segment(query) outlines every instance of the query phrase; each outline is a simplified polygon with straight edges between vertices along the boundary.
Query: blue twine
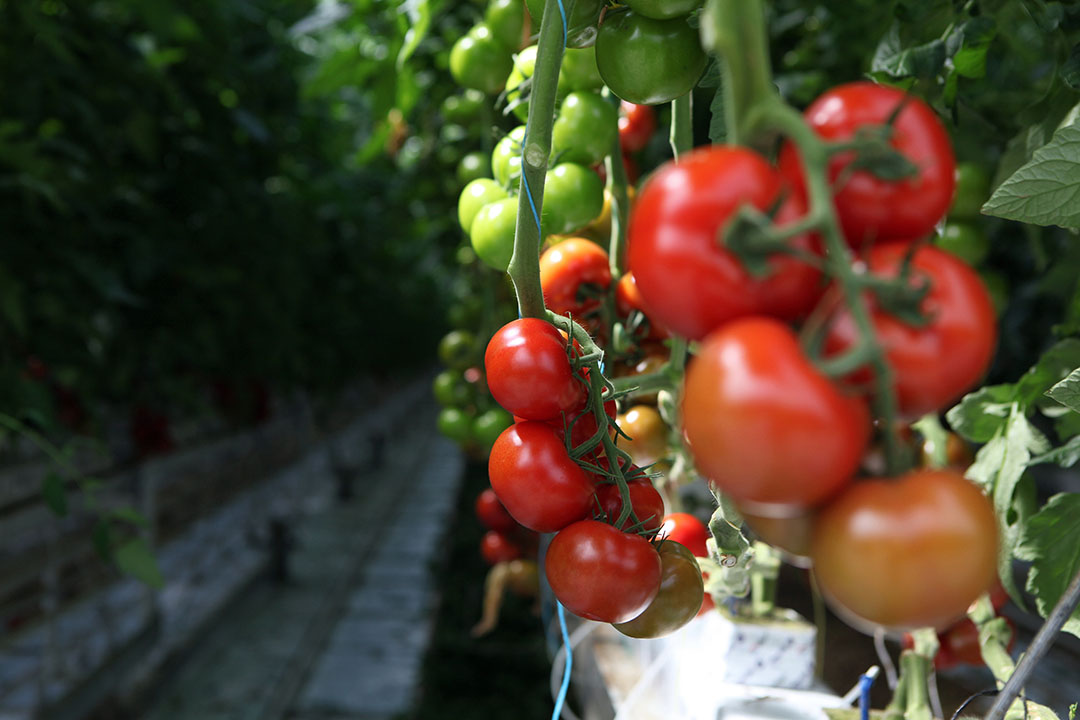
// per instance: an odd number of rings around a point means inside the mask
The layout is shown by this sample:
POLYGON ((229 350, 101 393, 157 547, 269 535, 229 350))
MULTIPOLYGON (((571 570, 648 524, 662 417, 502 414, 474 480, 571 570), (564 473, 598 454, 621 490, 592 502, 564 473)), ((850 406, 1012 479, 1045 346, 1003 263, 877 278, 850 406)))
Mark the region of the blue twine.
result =
MULTIPOLYGON (((525 164, 525 149, 527 145, 528 129, 527 127, 522 143, 521 184, 527 198, 538 230, 541 228, 541 220, 524 172, 525 164)), ((568 33, 567 20, 565 9, 562 0, 557 0, 557 4, 561 17, 563 33, 563 49, 565 53, 568 33)))
POLYGON ((559 720, 568 691, 571 677, 572 663, 572 650, 565 617, 565 611, 563 605, 556 599, 558 615, 564 648, 566 657, 562 682, 559 692, 556 698, 555 704, 552 716, 552 720, 559 720))
POLYGON ((871 688, 876 678, 876 674, 871 674, 867 673, 862 675, 859 682, 860 686, 859 708, 860 714, 860 720, 868 720, 870 708, 870 694, 871 688))

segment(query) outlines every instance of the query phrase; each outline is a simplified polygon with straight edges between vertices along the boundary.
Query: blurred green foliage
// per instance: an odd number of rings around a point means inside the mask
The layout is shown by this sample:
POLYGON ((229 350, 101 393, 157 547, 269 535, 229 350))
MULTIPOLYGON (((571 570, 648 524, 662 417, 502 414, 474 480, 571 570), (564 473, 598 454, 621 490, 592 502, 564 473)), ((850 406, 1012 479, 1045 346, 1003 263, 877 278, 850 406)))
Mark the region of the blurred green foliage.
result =
POLYGON ((449 49, 440 36, 418 37, 409 64, 397 66, 411 18, 394 4, 364 0, 341 4, 286 0, 226 0, 210 3, 175 0, 0 0, 0 340, 0 408, 52 430, 60 418, 72 426, 70 404, 91 420, 105 405, 199 406, 209 383, 261 382, 279 390, 300 387, 329 392, 366 371, 426 363, 445 322, 442 316, 456 234, 453 193, 444 186, 446 158, 436 156, 437 110, 452 88, 434 78, 449 49))

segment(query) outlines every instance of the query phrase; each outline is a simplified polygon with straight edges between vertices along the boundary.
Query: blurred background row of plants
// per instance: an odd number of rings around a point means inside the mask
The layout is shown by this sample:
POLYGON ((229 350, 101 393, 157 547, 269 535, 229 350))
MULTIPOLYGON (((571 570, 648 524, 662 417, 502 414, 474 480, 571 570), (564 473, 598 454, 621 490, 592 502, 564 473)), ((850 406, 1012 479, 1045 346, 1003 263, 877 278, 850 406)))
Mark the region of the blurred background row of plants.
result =
POLYGON ((0 0, 0 327, 0 408, 52 434, 98 432, 104 408, 132 408, 150 418, 166 409, 196 414, 216 405, 224 414, 259 416, 260 395, 298 388, 329 394, 359 375, 426 362, 441 331, 456 237, 454 179, 441 169, 458 158, 438 143, 440 102, 453 90, 443 81, 454 18, 444 40, 432 33, 407 65, 397 61, 416 18, 408 6, 364 0, 347 4, 289 0, 226 0, 210 3, 175 0, 0 0))

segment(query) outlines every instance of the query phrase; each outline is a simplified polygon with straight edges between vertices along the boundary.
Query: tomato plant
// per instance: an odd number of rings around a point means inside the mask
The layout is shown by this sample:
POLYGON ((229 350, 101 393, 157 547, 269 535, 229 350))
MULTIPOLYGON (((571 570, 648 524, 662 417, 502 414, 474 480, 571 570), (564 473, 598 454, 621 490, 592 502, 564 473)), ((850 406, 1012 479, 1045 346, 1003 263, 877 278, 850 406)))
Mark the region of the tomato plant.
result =
POLYGON ((546 304, 551 311, 559 315, 570 313, 576 318, 586 315, 597 310, 602 302, 602 295, 611 283, 611 271, 607 252, 594 242, 580 238, 570 238, 548 248, 540 257, 540 280, 546 304))
MULTIPOLYGON (((603 0, 575 0, 567 22, 567 33, 566 44, 568 48, 578 49, 591 47, 596 42, 598 18, 604 5, 603 0)), ((547 3, 543 0, 526 0, 527 7, 535 27, 539 27, 547 3)))
POLYGON ((484 13, 484 23, 496 39, 509 49, 517 49, 522 42, 525 9, 520 0, 490 0, 484 13))
POLYGON ((615 628, 622 634, 636 638, 656 638, 665 636, 684 626, 697 615, 703 603, 704 589, 701 571, 693 554, 683 545, 669 540, 659 545, 658 552, 662 566, 660 584, 656 596, 643 612, 628 622, 615 624, 615 628))
POLYGON ((488 94, 498 93, 503 87, 512 66, 510 48, 506 46, 495 37, 487 26, 481 23, 476 25, 455 43, 450 54, 450 70, 456 82, 464 87, 479 90, 488 94))
POLYGON ((636 535, 624 533, 610 525, 594 520, 582 520, 563 528, 552 540, 545 556, 545 574, 556 598, 570 611, 583 618, 612 623, 626 622, 641 614, 657 595, 662 577, 662 562, 656 550, 644 539, 636 535))
POLYGON ((651 465, 663 459, 668 453, 668 429, 659 412, 653 407, 646 405, 635 405, 619 416, 617 422, 620 428, 629 438, 619 437, 617 444, 629 454, 636 464, 643 466, 651 465))
POLYGON ((591 165, 601 162, 611 149, 618 131, 617 109, 595 92, 571 92, 563 100, 552 128, 552 152, 562 161, 591 165))
MULTIPOLYGON (((750 275, 736 255, 716 240, 727 223, 744 203, 764 212, 781 200, 775 221, 781 226, 802 216, 803 206, 791 195, 785 199, 783 179, 757 153, 738 147, 715 146, 696 150, 658 170, 639 192, 631 219, 628 237, 629 268, 653 316, 664 326, 691 339, 699 339, 726 322, 742 316, 763 313, 793 321, 808 312, 821 294, 821 274, 816 268, 788 254, 776 254, 769 259, 770 274, 759 279, 750 275)), ((791 244, 809 253, 812 249, 809 236, 796 236, 791 244)))
MULTIPOLYGON (((664 501, 660 494, 653 486, 649 478, 628 479, 630 504, 638 522, 644 523, 641 527, 642 531, 650 532, 660 529, 664 516, 664 501)), ((625 530, 630 530, 633 524, 632 518, 628 518, 622 526, 615 525, 623 508, 623 502, 619 488, 615 483, 598 486, 596 494, 601 511, 609 523, 625 530)), ((635 468, 629 473, 633 478, 635 468)))
POLYGON ((488 266, 496 270, 505 271, 512 257, 517 216, 518 202, 517 197, 505 197, 487 203, 476 213, 470 228, 470 239, 472 247, 478 257, 488 266))
POLYGON ((685 547, 696 557, 709 557, 706 542, 709 537, 708 528, 696 517, 688 513, 679 513, 672 513, 664 517, 662 525, 657 537, 661 540, 668 540, 676 542, 685 547))
POLYGON ((810 364, 791 330, 776 320, 754 317, 729 323, 706 339, 687 370, 682 408, 685 435, 700 472, 735 500, 749 505, 810 507, 840 490, 854 476, 867 444, 870 425, 866 408, 860 399, 848 397, 810 364))
POLYGON ((443 363, 451 368, 462 370, 472 364, 478 352, 477 338, 472 332, 465 330, 453 330, 445 335, 440 341, 438 348, 438 356, 443 363))
MULTIPOLYGON (((813 102, 805 112, 806 121, 822 138, 832 141, 850 140, 875 128, 888 128, 888 143, 914 166, 914 175, 900 179, 879 177, 868 170, 853 168, 854 152, 837 153, 831 160, 828 171, 833 187, 833 200, 845 237, 852 246, 858 247, 870 241, 911 240, 927 237, 949 208, 955 185, 955 160, 948 134, 932 109, 921 100, 898 89, 866 82, 856 82, 833 88, 813 102)), ((780 167, 792 186, 803 191, 802 167, 793 146, 787 145, 781 153, 780 167)))
POLYGON ((464 188, 459 196, 458 209, 459 224, 466 233, 470 233, 473 221, 479 212, 487 205, 508 197, 507 193, 499 183, 491 179, 481 178, 469 182, 464 188))
POLYGON ((477 496, 474 506, 475 514, 483 526, 488 529, 506 533, 513 531, 518 525, 499 500, 493 489, 487 488, 477 496))
POLYGON ((594 499, 594 489, 591 479, 568 455, 563 441, 553 429, 544 423, 523 421, 505 430, 494 443, 489 458, 489 478, 493 489, 507 510, 521 525, 538 532, 554 532, 588 515, 594 499))
POLYGON ((588 168, 579 164, 566 162, 557 165, 548 171, 545 182, 545 195, 542 219, 542 234, 565 234, 574 232, 584 227, 599 215, 603 206, 603 186, 598 176, 588 168))
POLYGON ((520 180, 522 143, 524 142, 526 130, 525 125, 516 127, 496 144, 492 153, 491 166, 494 179, 505 188, 517 188, 520 180))
POLYGON ((814 571, 823 592, 849 620, 892 628, 945 627, 963 615, 970 604, 982 593, 990 589, 997 575, 998 530, 993 508, 981 491, 954 470, 917 470, 896 479, 874 479, 855 482, 821 509, 814 523, 811 549, 814 571))
POLYGON ((521 548, 508 537, 499 531, 489 530, 483 536, 481 540, 481 553, 485 561, 490 565, 494 565, 504 562, 508 562, 520 558, 522 554, 521 548))
POLYGON ((620 103, 618 121, 618 129, 621 146, 625 152, 639 152, 645 148, 656 129, 656 123, 655 112, 651 106, 637 104, 623 100, 620 103))

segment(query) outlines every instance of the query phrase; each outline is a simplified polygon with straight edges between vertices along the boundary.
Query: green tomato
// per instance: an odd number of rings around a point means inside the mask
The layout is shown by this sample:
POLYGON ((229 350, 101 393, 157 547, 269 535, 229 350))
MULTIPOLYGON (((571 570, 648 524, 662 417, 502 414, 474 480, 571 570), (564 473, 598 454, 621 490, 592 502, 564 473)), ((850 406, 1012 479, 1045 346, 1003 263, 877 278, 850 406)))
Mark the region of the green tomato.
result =
POLYGON ((975 266, 981 263, 986 257, 989 251, 989 241, 987 235, 981 228, 974 224, 966 222, 950 220, 946 222, 941 235, 934 238, 935 245, 955 255, 970 265, 975 266))
POLYGON ((618 131, 618 110, 595 92, 575 92, 568 95, 563 102, 552 130, 552 150, 554 155, 564 161, 589 165, 594 165, 602 161, 612 148, 618 131))
POLYGON ((437 426, 440 433, 461 445, 467 444, 471 438, 471 429, 472 423, 468 414, 458 408, 444 408, 440 413, 437 420, 437 426))
POLYGON ((475 335, 471 331, 457 329, 447 333, 441 340, 438 347, 438 356, 442 363, 452 369, 465 369, 472 365, 482 350, 479 346, 475 335))
POLYGON ((489 158, 490 157, 481 152, 477 151, 466 154, 459 163, 457 169, 457 177, 459 182, 464 185, 478 179, 491 177, 491 172, 489 158))
POLYGON ((494 269, 505 272, 509 264, 513 251, 518 201, 517 197, 509 197, 485 205, 475 217, 470 230, 471 243, 474 250, 483 262, 494 269))
POLYGON ((499 183, 494 180, 486 178, 481 178, 469 182, 462 191, 458 203, 458 219, 463 230, 469 232, 476 215, 487 204, 506 198, 508 194, 499 183))
MULTIPOLYGON (((584 48, 592 46, 595 42, 597 37, 597 27, 600 13, 604 5, 604 0, 576 0, 567 22, 567 48, 584 48)), ((535 28, 539 28, 546 5, 545 0, 526 0, 527 6, 535 28)))
POLYGON ((626 4, 634 11, 645 17, 661 20, 685 17, 702 5, 702 0, 626 0, 626 4))
POLYGON ((965 162, 956 164, 956 187, 952 205, 949 212, 949 218, 966 219, 979 217, 981 208, 990 195, 990 177, 982 166, 972 163, 965 162))
POLYGON ((506 95, 507 105, 512 107, 512 112, 523 122, 527 120, 528 108, 528 94, 522 99, 522 91, 518 88, 525 80, 532 77, 534 70, 537 50, 537 46, 532 45, 519 52, 514 59, 513 67, 506 81, 506 95))
POLYGON ((596 43, 596 59, 600 75, 613 93, 622 99, 636 104, 653 105, 669 102, 691 91, 706 68, 708 59, 701 47, 697 29, 691 28, 685 18, 658 20, 645 17, 631 10, 609 15, 601 27, 596 43))
POLYGON ((455 81, 460 85, 490 94, 496 94, 501 90, 512 65, 511 50, 496 39, 486 25, 478 24, 454 44, 450 56, 450 71, 455 81))
POLYGON ((433 382, 433 394, 438 403, 444 407, 460 407, 466 404, 470 398, 470 391, 460 371, 444 370, 437 375, 433 382))
POLYGON ((599 215, 603 207, 603 184, 597 174, 589 168, 575 163, 561 163, 546 173, 543 206, 543 234, 565 234, 574 232, 585 226, 599 215))
POLYGON ((558 81, 559 88, 564 92, 598 90, 604 85, 596 64, 595 47, 589 47, 581 49, 567 49, 564 53, 558 81))
POLYGON ((495 180, 504 187, 517 188, 520 178, 520 173, 522 145, 525 137, 525 126, 523 125, 515 128, 497 143, 492 153, 491 166, 495 180))
POLYGON ((484 21, 496 38, 507 47, 512 49, 520 47, 523 31, 525 9, 520 0, 491 0, 485 12, 484 21))
POLYGON ((448 96, 442 103, 442 114, 445 121, 455 123, 466 123, 479 117, 486 98, 482 92, 472 89, 467 89, 461 94, 448 96))
POLYGON ((503 431, 514 423, 513 416, 501 408, 495 408, 480 414, 472 420, 471 435, 478 446, 486 452, 490 450, 495 441, 503 431))

